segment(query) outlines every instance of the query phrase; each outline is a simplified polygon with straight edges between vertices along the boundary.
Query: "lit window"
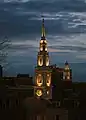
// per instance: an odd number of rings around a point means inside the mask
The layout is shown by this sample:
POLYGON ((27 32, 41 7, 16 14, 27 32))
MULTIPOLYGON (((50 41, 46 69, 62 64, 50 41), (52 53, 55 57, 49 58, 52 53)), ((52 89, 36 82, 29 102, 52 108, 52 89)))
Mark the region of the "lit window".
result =
POLYGON ((49 91, 47 91, 47 95, 49 95, 49 91))
POLYGON ((46 66, 49 66, 49 58, 47 56, 46 61, 46 66))
POLYGON ((41 46, 40 51, 43 51, 43 47, 42 48, 41 46))
POLYGON ((43 65, 43 61, 42 57, 39 57, 38 61, 38 65, 41 66, 43 65))
POLYGON ((68 72, 69 77, 70 76, 70 72, 68 72))
POLYGON ((65 67, 65 70, 69 70, 69 66, 67 64, 65 67))
POLYGON ((65 79, 65 76, 63 76, 63 79, 65 79))
POLYGON ((48 41, 44 40, 45 43, 48 43, 46 42, 48 41))
POLYGON ((51 77, 48 73, 47 75, 47 79, 46 83, 48 87, 50 86, 51 82, 51 77))
POLYGON ((40 40, 40 43, 43 43, 43 40, 40 40))
POLYGON ((68 81, 70 78, 70 76, 67 76, 68 81))
POLYGON ((41 74, 40 73, 37 77, 37 84, 38 86, 42 86, 43 82, 43 79, 41 74))
POLYGON ((47 51, 47 47, 46 46, 45 51, 47 51))

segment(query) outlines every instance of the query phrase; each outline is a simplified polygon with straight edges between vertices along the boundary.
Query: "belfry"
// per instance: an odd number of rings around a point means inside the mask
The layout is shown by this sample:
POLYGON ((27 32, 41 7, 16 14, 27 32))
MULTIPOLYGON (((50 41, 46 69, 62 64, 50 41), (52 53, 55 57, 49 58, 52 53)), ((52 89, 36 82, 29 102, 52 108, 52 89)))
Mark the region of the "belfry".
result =
POLYGON ((51 78, 51 74, 52 72, 49 66, 50 62, 49 59, 49 55, 47 47, 47 42, 45 37, 45 33, 44 18, 42 21, 42 34, 41 39, 39 45, 39 51, 37 57, 37 66, 35 68, 35 74, 34 85, 35 83, 34 88, 34 95, 35 97, 39 97, 40 99, 40 97, 44 99, 52 99, 52 93, 51 78))

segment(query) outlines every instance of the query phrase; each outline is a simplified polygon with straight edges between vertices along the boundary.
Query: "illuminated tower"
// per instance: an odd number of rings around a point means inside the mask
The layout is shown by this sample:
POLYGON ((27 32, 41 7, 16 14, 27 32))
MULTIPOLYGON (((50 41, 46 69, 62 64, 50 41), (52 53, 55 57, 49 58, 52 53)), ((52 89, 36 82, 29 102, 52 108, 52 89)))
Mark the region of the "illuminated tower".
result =
POLYGON ((45 29, 44 24, 44 20, 43 18, 42 25, 42 34, 41 39, 39 45, 40 43, 39 47, 39 51, 37 57, 37 66, 35 68, 35 74, 34 85, 35 83, 34 88, 34 96, 36 97, 40 97, 44 99, 52 99, 52 93, 51 78, 51 74, 52 72, 49 66, 50 61, 49 60, 49 54, 47 48, 47 42, 45 36, 45 29))
POLYGON ((37 66, 49 66, 49 54, 47 50, 47 42, 45 38, 45 29, 44 24, 44 20, 43 18, 42 25, 42 36, 40 41, 40 45, 38 55, 37 62, 37 66))
POLYGON ((64 70, 63 75, 63 80, 68 81, 70 81, 72 79, 72 75, 71 70, 67 61, 66 61, 64 70))

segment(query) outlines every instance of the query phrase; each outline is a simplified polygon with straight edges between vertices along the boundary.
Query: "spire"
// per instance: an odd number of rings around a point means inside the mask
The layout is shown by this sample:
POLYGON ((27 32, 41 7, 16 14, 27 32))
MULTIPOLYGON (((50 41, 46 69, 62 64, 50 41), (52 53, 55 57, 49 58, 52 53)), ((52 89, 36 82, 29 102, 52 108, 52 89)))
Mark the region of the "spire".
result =
POLYGON ((44 19, 43 17, 42 24, 42 35, 41 39, 45 39, 45 30, 44 23, 44 19))

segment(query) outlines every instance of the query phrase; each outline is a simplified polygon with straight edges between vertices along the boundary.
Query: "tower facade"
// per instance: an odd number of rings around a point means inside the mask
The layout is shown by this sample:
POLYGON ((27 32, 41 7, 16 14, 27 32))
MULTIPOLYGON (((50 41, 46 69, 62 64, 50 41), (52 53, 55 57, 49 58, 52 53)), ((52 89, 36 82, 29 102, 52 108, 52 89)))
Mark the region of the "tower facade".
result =
POLYGON ((63 80, 68 81, 72 80, 72 72, 67 61, 66 61, 64 70, 63 75, 63 80))
POLYGON ((49 66, 50 62, 49 59, 49 55, 47 47, 47 42, 45 36, 45 29, 44 24, 44 20, 43 18, 42 25, 42 34, 41 39, 39 45, 39 51, 37 57, 37 66, 35 68, 35 72, 34 87, 34 96, 36 97, 40 97, 44 99, 52 99, 52 90, 51 81, 51 77, 52 71, 49 66))

